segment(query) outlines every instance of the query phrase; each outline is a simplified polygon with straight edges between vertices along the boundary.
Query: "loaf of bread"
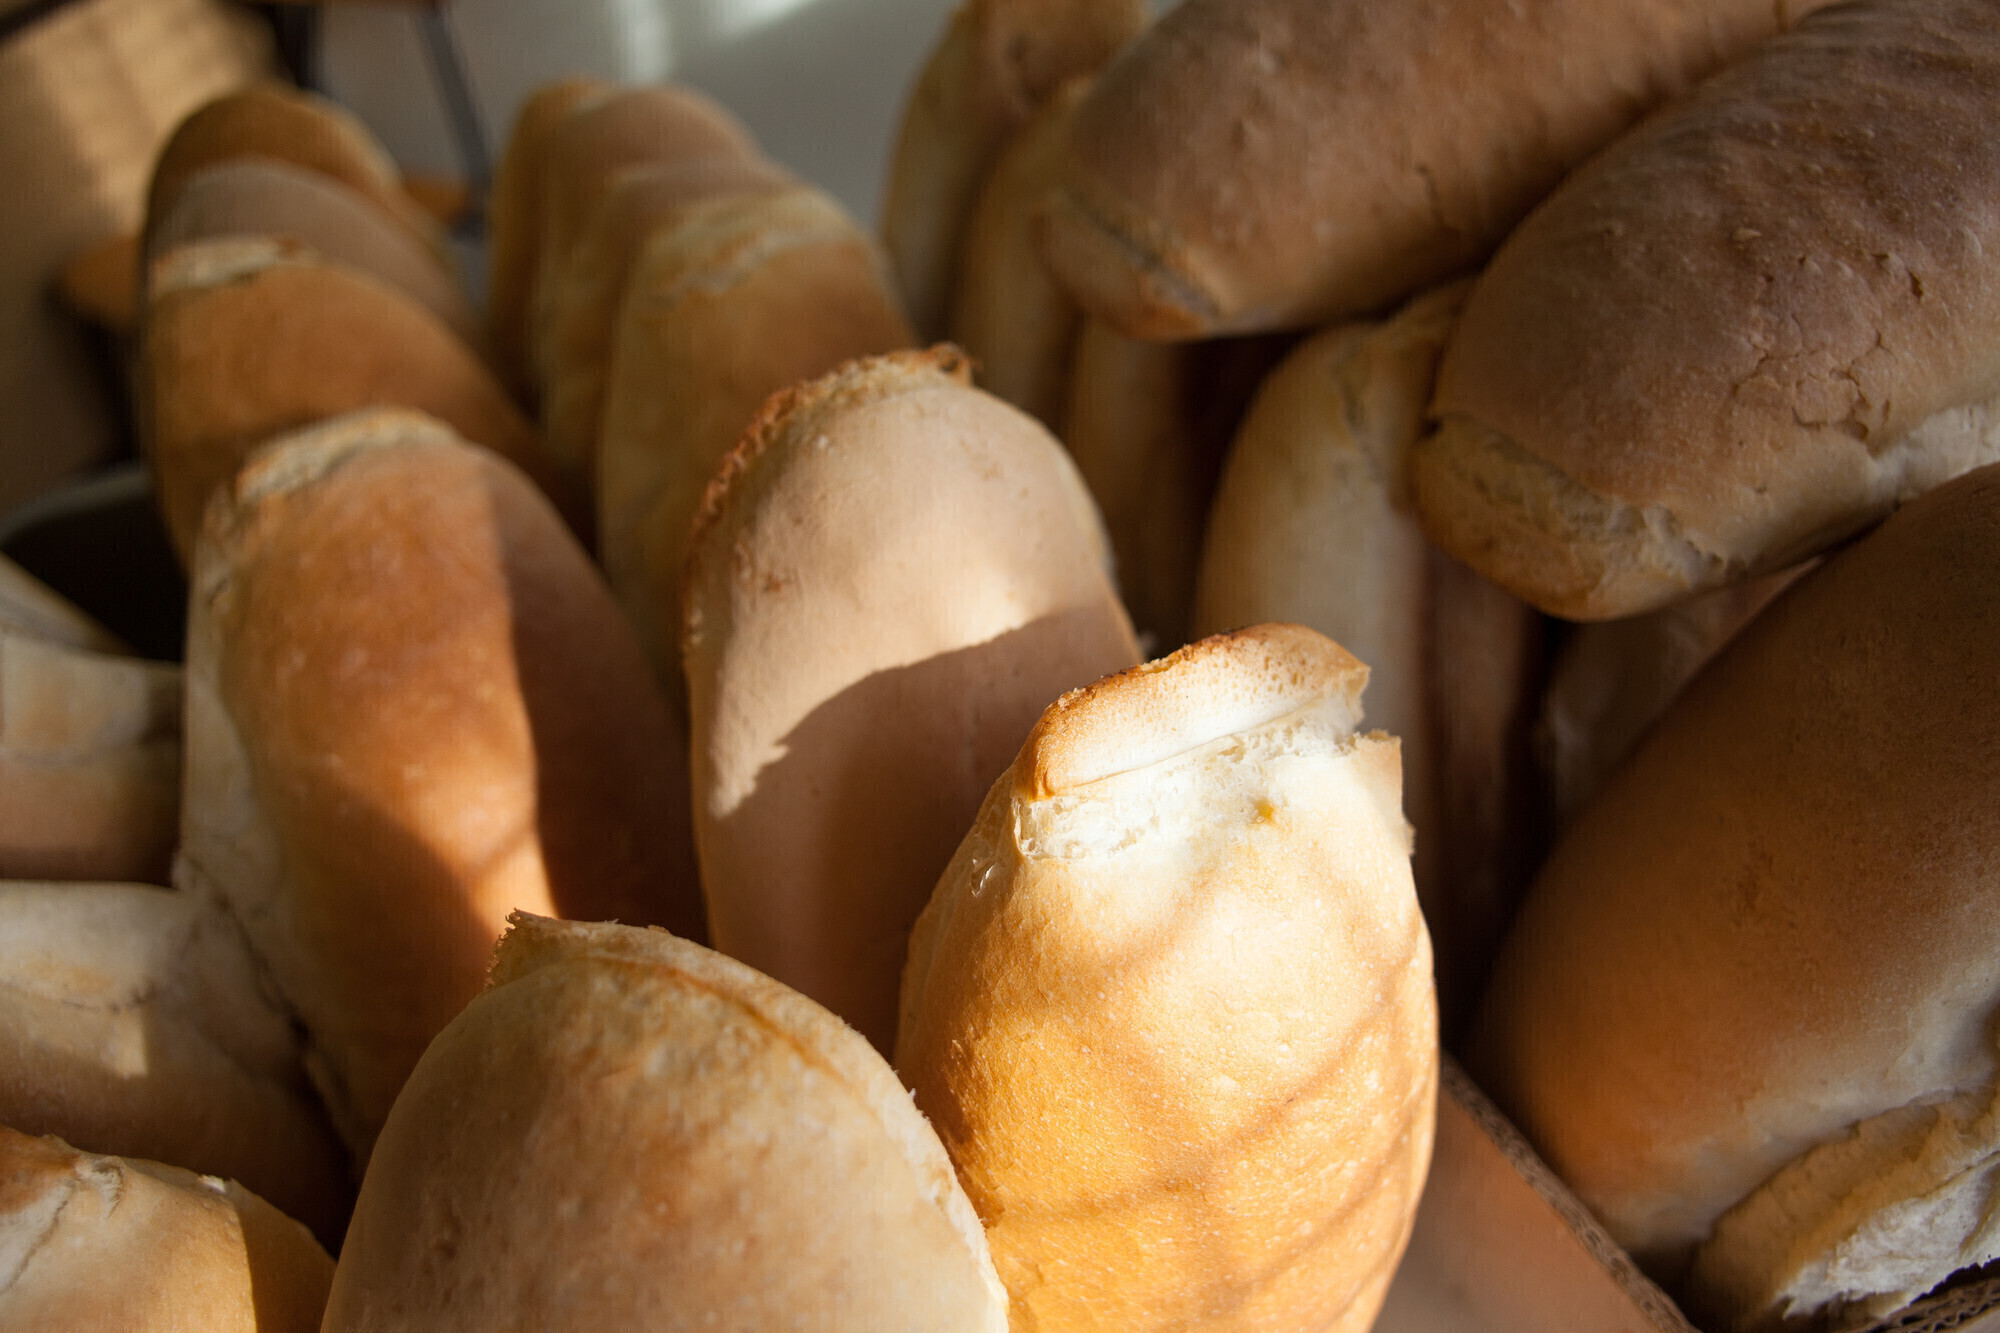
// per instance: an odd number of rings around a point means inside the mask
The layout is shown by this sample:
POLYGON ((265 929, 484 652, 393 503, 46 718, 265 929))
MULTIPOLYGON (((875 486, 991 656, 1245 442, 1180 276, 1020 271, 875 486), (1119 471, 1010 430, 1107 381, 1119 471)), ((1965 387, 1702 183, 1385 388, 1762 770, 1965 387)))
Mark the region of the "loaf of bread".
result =
POLYGON ((38 1138, 0 1127, 0 1326, 43 1333, 187 1333, 317 1333, 333 1274, 333 1262, 305 1228, 235 1182, 149 1161, 78 1152, 56 1136, 38 1138))
POLYGON ((1077 115, 1065 185, 1051 206, 1047 257, 1058 277, 1091 314, 1136 337, 1174 339, 1305 325, 1377 309, 1479 262, 1565 173, 1668 96, 1760 42, 1825 0, 1525 0, 1190 0, 1167 15, 1100 82, 1077 115))
POLYGON ((1989 1203, 2000 1164, 2000 1074, 1993 1037, 2000 997, 2000 717, 1990 685, 2000 646, 2000 467, 1988 467, 1934 490, 1785 591, 1694 679, 1571 828, 1536 881, 1496 969, 1472 1050, 1475 1072, 1620 1242, 1664 1277, 1692 1271, 1685 1302, 1703 1327, 1736 1330, 1896 1307, 1963 1267, 1997 1257, 1989 1203))
POLYGON ((335 178, 285 162, 255 157, 226 160, 186 176, 168 209, 148 227, 148 254, 156 258, 187 244, 224 237, 265 236, 295 243, 329 261, 372 276, 414 299, 469 346, 483 347, 484 333, 463 292, 433 252, 369 198, 335 178))
POLYGON ((1049 701, 1067 689, 1137 661, 1137 649, 1110 580, 1103 527, 1063 448, 1028 416, 971 387, 962 360, 943 349, 863 360, 775 397, 723 462, 693 528, 686 570, 684 662, 689 685, 696 834, 716 947, 820 1001, 887 1052, 895 1035, 897 992, 910 929, 991 783, 1049 701))
POLYGON ((537 435, 478 356, 420 303, 378 279, 270 238, 223 238, 180 248, 155 264, 137 377, 140 425, 170 538, 186 563, 207 501, 257 445, 281 433, 370 406, 404 407, 436 416, 468 440, 488 447, 536 476, 580 526, 589 522, 585 493, 563 494, 543 458, 537 435))
POLYGON ((679 653, 682 572, 692 523, 716 468, 772 393, 829 372, 851 359, 907 347, 913 341, 877 245, 829 196, 808 186, 739 195, 690 210, 678 226, 658 230, 634 267, 613 348, 599 471, 599 531, 602 566, 660 677, 677 699, 684 699, 679 653))
POLYGON ((1866 0, 1818 14, 1697 87, 1572 176, 1508 241, 1475 287, 1444 359, 1434 407, 1442 426, 1417 452, 1414 483, 1426 530, 1446 549, 1545 610, 1577 620, 1629 616, 1704 589, 1787 567, 1878 522, 1895 504, 2000 454, 2000 228, 2000 25, 1988 0, 1866 0))
POLYGON ((289 1016, 264 987, 240 930, 221 913, 183 893, 131 884, 41 884, 0 882, 0 1123, 30 1134, 53 1133, 90 1151, 148 1158, 243 1182, 337 1247, 353 1197, 345 1154, 305 1076, 301 1046, 289 1016))
POLYGON ((941 1137, 982 1220, 1018 1329, 1368 1330, 1407 1240, 1430 1157, 1438 1076, 1437 1026, 1428 942, 1412 885, 1395 739, 1355 733, 1367 667, 1304 627, 1270 624, 1211 639, 1063 696, 1046 710, 1011 767, 993 786, 911 937, 895 1064, 941 1137))
POLYGON ((1333 638, 1370 667, 1368 721, 1402 741, 1405 810, 1415 827, 1413 871, 1434 947, 1445 1030, 1454 1035, 1471 1010, 1530 867, 1533 799, 1529 745, 1541 635, 1541 619, 1528 607, 1428 546, 1408 509, 1407 455, 1423 430, 1437 361, 1464 292, 1462 284, 1429 293, 1383 324, 1336 326, 1303 343, 1265 380, 1231 447, 1203 548, 1193 628, 1200 635, 1272 620, 1299 622, 1333 638))
POLYGON ((378 411, 335 420, 260 449, 209 507, 193 573, 188 648, 187 782, 177 882, 225 903, 305 1026, 312 1073, 343 1136, 360 1161, 423 1047, 477 991, 508 912, 522 907, 553 915, 661 924, 699 935, 703 920, 691 862, 682 741, 614 602, 552 510, 516 470, 416 413, 378 411))
POLYGON ((882 210, 883 235, 914 324, 924 339, 942 338, 948 328, 965 227, 995 157, 1036 110, 1069 80, 1095 72, 1146 26, 1145 0, 962 0, 920 74, 901 119, 882 210))
POLYGON ((390 1116, 364 1183, 326 1314, 325 1333, 533 1328, 553 1333, 649 1328, 826 1333, 1005 1333, 1006 1304, 975 1217, 937 1140, 885 1063, 858 1035, 811 1001, 734 961, 664 933, 607 924, 562 923, 521 915, 499 946, 489 987, 432 1043, 390 1116))

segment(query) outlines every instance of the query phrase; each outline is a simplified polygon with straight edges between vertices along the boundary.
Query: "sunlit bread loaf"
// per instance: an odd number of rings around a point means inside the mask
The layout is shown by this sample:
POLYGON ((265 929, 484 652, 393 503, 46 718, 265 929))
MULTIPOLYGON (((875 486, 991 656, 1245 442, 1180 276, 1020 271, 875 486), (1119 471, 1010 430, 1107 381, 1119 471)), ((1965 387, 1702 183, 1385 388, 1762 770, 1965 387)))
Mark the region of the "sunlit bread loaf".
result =
POLYGON ((434 1333, 522 1326, 563 1333, 645 1328, 862 1333, 1004 1333, 1007 1309, 978 1224, 934 1135, 884 1062, 859 1036, 817 1005, 739 963, 658 931, 520 917, 499 947, 489 988, 432 1043, 391 1115, 366 1179, 327 1311, 326 1333, 408 1329, 434 1333))
POLYGON ((352 1199, 345 1154, 304 1074, 301 1043, 288 1015, 261 979, 239 928, 208 904, 166 889, 126 884, 40 884, 0 882, 0 1123, 30 1134, 53 1133, 88 1150, 156 1160, 243 1182, 337 1247, 352 1199))
POLYGON ((924 339, 942 338, 948 329, 965 228, 994 159, 1018 129, 1070 79, 1094 73, 1146 25, 1144 0, 962 0, 919 74, 900 123, 882 210, 882 232, 915 327, 924 339))
POLYGON ((691 528, 715 469, 772 394, 856 358, 908 347, 913 341, 878 246, 830 197, 812 187, 794 186, 781 191, 742 194, 692 209, 674 226, 656 231, 633 267, 611 354, 598 481, 600 551, 605 573, 662 680, 684 702, 679 652, 682 576, 691 528))
POLYGON ((478 989, 509 911, 663 924, 693 936, 703 928, 687 833, 687 795, 673 720, 607 590, 552 510, 516 470, 419 414, 378 410, 299 432, 259 451, 209 506, 193 574, 188 649, 187 777, 178 883, 221 900, 237 918, 310 1038, 309 1070, 359 1161, 421 1050, 478 989))
POLYGON ((0 1125, 0 1326, 44 1333, 194 1333, 317 1333, 333 1272, 334 1263, 303 1227, 237 1183, 154 1162, 79 1152, 56 1137, 31 1137, 0 1125))
POLYGON ((1135 337, 1182 338, 1305 325, 1377 309, 1479 262, 1565 173, 1669 95, 1752 47, 1824 0, 1443 0, 1190 0, 1165 16, 1102 78, 1077 115, 1065 185, 1051 209, 1047 256, 1058 277, 1089 312, 1135 337))
POLYGON ((1444 358, 1433 412, 1443 424, 1415 455, 1416 498, 1427 530, 1446 549, 1543 609, 1576 620, 1634 615, 1699 590, 1787 567, 1876 523, 1895 505, 2000 453, 2000 154, 2000 25, 1988 0, 1862 1, 1817 14, 1686 94, 1576 173, 1512 236, 1477 283, 1444 358))
POLYGON ((1475 1073, 1619 1241, 1658 1273, 1674 1277, 1694 1258, 1690 1303, 1704 1327, 1749 1328, 1795 1300, 1800 1317, 1860 1301, 1876 1311, 1911 1299, 1957 1268, 1995 1258, 1988 1201, 2000 1166, 2000 1089, 1993 1029, 2000 1014, 2000 716, 1990 684, 2000 649, 2000 468, 1986 467, 1911 502, 1872 534, 1793 584, 1695 677, 1572 827, 1536 880, 1498 965, 1472 1049, 1475 1073))
POLYGON ((1430 1156, 1439 1064, 1429 945, 1411 881, 1395 739, 1355 733, 1367 668, 1330 641, 1299 626, 1265 625, 1204 641, 1066 695, 1051 705, 985 802, 916 927, 904 979, 895 1064, 946 1146, 982 1220, 1019 1329, 1353 1329, 1369 1329, 1407 1239, 1430 1156))
POLYGON ((686 568, 684 661, 689 685, 696 834, 716 947, 816 998, 886 1051, 894 1038, 897 990, 910 929, 990 785, 1048 702, 1067 689, 1138 660, 1128 622, 1110 581, 1103 527, 1063 448, 1028 416, 971 387, 961 359, 943 350, 865 359, 775 397, 723 462, 694 526, 686 568))

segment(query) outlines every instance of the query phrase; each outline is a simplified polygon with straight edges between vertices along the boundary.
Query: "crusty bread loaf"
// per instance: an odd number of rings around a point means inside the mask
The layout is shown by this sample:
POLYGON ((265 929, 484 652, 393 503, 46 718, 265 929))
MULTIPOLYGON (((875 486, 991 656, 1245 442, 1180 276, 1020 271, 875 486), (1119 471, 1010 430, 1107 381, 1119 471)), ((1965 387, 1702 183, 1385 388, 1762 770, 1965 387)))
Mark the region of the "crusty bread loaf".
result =
POLYGON ((174 666, 72 647, 0 626, 0 878, 125 879, 165 884, 177 834, 181 757, 181 670, 174 666))
POLYGON ((148 230, 148 255, 156 257, 193 242, 232 236, 267 236, 295 243, 331 262, 375 277, 414 299, 471 347, 483 346, 484 333, 466 298, 434 253, 384 213, 377 203, 337 179, 285 162, 261 158, 238 158, 225 160, 184 177, 172 203, 148 230))
POLYGON ((556 125, 574 110, 609 96, 612 86, 594 78, 576 77, 544 84, 522 103, 493 179, 487 211, 488 223, 486 310, 496 363, 511 389, 532 409, 536 406, 535 386, 528 381, 527 327, 540 260, 542 216, 541 201, 542 178, 550 137, 556 125))
POLYGON ((323 260, 297 246, 266 238, 225 238, 183 247, 156 263, 138 373, 140 425, 169 534, 186 562, 208 498, 257 445, 280 433, 373 405, 411 408, 438 417, 467 439, 500 453, 538 478, 580 526, 589 522, 584 493, 562 494, 542 456, 537 435, 478 357, 418 302, 373 277, 323 260))
POLYGON ((690 537, 684 602, 697 840, 716 947, 823 1002, 886 1051, 894 1038, 897 988, 910 928, 990 784, 1048 702, 1066 689, 1138 660, 1128 621, 1111 586, 1103 528, 1062 447, 1026 415, 969 386, 963 361, 948 349, 863 360, 775 397, 723 462, 690 537))
POLYGON ((154 1162, 78 1152, 55 1136, 36 1138, 0 1125, 0 1326, 43 1333, 191 1333, 317 1333, 335 1265, 304 1227, 237 1183, 154 1162))
POLYGON ((1704 83, 1578 172, 1512 236, 1474 288, 1442 366, 1434 411, 1443 424, 1416 455, 1416 494, 1427 532, 1462 559, 1546 610, 1577 620, 1632 615, 1703 589, 1785 567, 1868 527, 1901 501, 2000 453, 2000 213, 2000 25, 1988 0, 1868 0, 1818 14, 1704 83))
POLYGON ((860 357, 906 347, 912 340, 877 245, 827 194, 801 185, 780 193, 742 195, 693 210, 676 226, 658 231, 636 263, 619 321, 610 371, 598 487, 600 546, 605 572, 663 683, 684 701, 679 654, 682 573, 691 525, 715 469, 771 394, 860 357))
POLYGON ((1405 810, 1415 827, 1413 870, 1435 952, 1445 1031, 1454 1035, 1471 1010, 1530 867, 1533 797, 1528 744, 1542 625, 1531 609, 1428 546, 1408 509, 1407 454, 1422 433, 1439 355, 1465 290, 1462 283, 1425 295, 1383 324, 1336 326, 1299 345, 1264 383, 1235 437, 1210 518, 1195 599, 1194 629, 1199 635, 1274 619, 1301 623, 1333 638, 1371 667, 1367 720, 1402 741, 1405 810))
POLYGON ((239 929, 211 906, 170 890, 125 884, 38 884, 0 883, 0 1123, 31 1134, 53 1133, 90 1151, 149 1158, 240 1181, 314 1229, 328 1246, 338 1246, 353 1198, 345 1154, 303 1072, 302 1047, 289 1016, 265 988, 239 929))
POLYGON ((1000 149, 968 215, 960 250, 949 321, 951 339, 972 356, 978 385, 1031 414, 1052 430, 1060 430, 1081 313, 1048 273, 1040 257, 1038 226, 1043 201, 1058 179, 1071 117, 1089 82, 1083 78, 1064 85, 1000 149))
POLYGON ((476 993, 509 910, 664 924, 697 935, 703 921, 691 864, 685 782, 671 716, 603 583, 543 500, 513 468, 416 413, 373 411, 288 436, 259 451, 209 507, 195 564, 188 644, 187 782, 178 882, 228 905, 309 1033, 312 1073, 347 1143, 362 1160, 398 1088, 428 1041, 476 993))
POLYGON ((1211 639, 1064 696, 1047 709, 1010 769, 993 786, 911 938, 895 1063, 939 1133, 982 1219, 1019 1328, 1152 1330, 1369 1329, 1407 1239, 1430 1156, 1439 1063, 1430 951, 1411 882, 1395 740, 1354 734, 1367 667, 1302 626, 1267 625, 1211 639))
POLYGON ((394 1109, 365 1182, 328 1307, 325 1333, 484 1330, 506 1326, 570 1333, 604 1329, 679 1328, 758 1333, 781 1328, 816 1333, 1004 1333, 1007 1309, 977 1221, 938 1142, 884 1062, 857 1034, 812 1002, 735 961, 665 934, 606 924, 562 923, 521 915, 500 945, 489 988, 433 1042, 394 1109))
POLYGON ((1138 338, 1185 338, 1310 324, 1377 309, 1480 261, 1565 173, 1668 95, 1735 57, 1824 0, 1437 0, 1191 0, 1167 15, 1102 79, 1077 115, 1065 185, 1051 206, 1047 257, 1058 277, 1091 314, 1138 338))
POLYGON ((1656 1271, 1672 1276, 1695 1251, 1691 1307, 1705 1328, 1749 1328, 1790 1310, 1802 1319, 1859 1303, 1878 1313, 1929 1288, 1956 1268, 1996 1257, 1988 1202, 2000 1161, 2000 1080, 1993 1034, 2000 1003, 2000 716, 1990 684, 2000 649, 2000 466, 1943 485, 1785 591, 1695 678, 1569 831, 1535 883, 1495 972, 1473 1051, 1476 1073, 1619 1240, 1656 1271))
POLYGON ((916 329, 926 340, 942 337, 948 329, 963 233, 994 158, 1019 128, 1067 81, 1097 71, 1146 25, 1144 0, 962 0, 921 72, 903 114, 882 209, 882 231, 916 329))
POLYGON ((749 156, 700 158, 633 169, 609 192, 579 237, 553 303, 542 411, 546 444, 560 465, 594 480, 606 389, 620 312, 642 249, 652 235, 672 228, 696 206, 713 198, 774 193, 797 182, 777 165, 749 156))
POLYGON ((18 633, 50 643, 102 653, 124 653, 125 645, 86 613, 10 559, 0 553, 0 632, 18 633))

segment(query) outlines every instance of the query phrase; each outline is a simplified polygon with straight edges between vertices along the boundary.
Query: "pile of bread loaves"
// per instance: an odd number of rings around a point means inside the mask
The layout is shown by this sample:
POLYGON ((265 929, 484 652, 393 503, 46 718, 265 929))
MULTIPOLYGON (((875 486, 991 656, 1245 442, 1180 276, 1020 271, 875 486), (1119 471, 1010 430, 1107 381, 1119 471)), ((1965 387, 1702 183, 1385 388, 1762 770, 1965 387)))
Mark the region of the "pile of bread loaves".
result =
POLYGON ((485 317, 457 287, 444 238, 358 123, 310 95, 259 87, 202 108, 166 144, 147 198, 135 402, 162 514, 191 584, 185 665, 139 662, 74 606, 0 562, 0 1137, 0 1327, 264 1329, 1354 1330, 1375 1319, 1428 1169, 1442 1033, 1616 1237, 1709 1329, 1808 1328, 1884 1314, 2000 1252, 2000 474, 2000 0, 1189 0, 1150 27, 1137 0, 964 0, 919 78, 895 149, 881 244, 696 93, 568 80, 528 99, 493 186, 485 317))

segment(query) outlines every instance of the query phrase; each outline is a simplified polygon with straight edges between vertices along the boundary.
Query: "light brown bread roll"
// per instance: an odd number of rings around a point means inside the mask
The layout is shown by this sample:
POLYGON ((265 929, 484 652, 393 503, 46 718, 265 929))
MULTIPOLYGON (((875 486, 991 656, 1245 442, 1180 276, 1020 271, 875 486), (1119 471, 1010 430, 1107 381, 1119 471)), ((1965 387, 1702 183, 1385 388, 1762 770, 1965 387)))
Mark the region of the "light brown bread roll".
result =
POLYGON ((185 176, 164 214, 153 222, 148 235, 148 255, 157 258, 185 244, 231 236, 267 236, 298 244, 328 261, 373 276, 416 300, 470 347, 483 347, 484 333, 463 292, 432 250, 382 211, 378 203, 336 179, 290 163, 262 158, 231 158, 185 176))
POLYGON ((935 1137, 881 1058, 832 1014, 746 966, 667 934, 607 924, 558 923, 520 914, 498 950, 489 987, 428 1049, 390 1118, 365 1182, 326 1315, 325 1333, 482 1330, 505 1325, 571 1333, 610 1328, 708 1329, 746 1333, 782 1328, 815 1333, 1004 1333, 1007 1309, 978 1224, 935 1137))
POLYGON ((317 1333, 335 1264, 304 1228, 237 1183, 154 1162, 79 1152, 55 1136, 35 1138, 0 1125, 0 1326, 44 1333, 91 1333, 115 1328, 123 1333, 317 1333))
POLYGON ((0 625, 0 878, 125 879, 166 884, 176 839, 180 792, 182 672, 175 666, 68 646, 0 625))
POLYGON ((554 299, 543 402, 544 435, 550 451, 562 466, 595 480, 606 388, 620 313, 640 255, 651 235, 669 230, 705 201, 725 197, 772 194, 796 184, 795 178, 774 164, 747 155, 666 163, 632 170, 610 191, 580 236, 554 299))
POLYGON ((265 238, 225 238, 183 247, 156 263, 138 371, 139 421, 170 537, 187 562, 208 496, 228 479, 254 447, 281 433, 374 405, 409 408, 436 416, 467 439, 488 447, 538 477, 579 525, 589 522, 582 491, 565 495, 542 459, 538 436, 477 356, 420 303, 374 277, 324 260, 297 246, 265 238))
POLYGON ((695 523, 686 565, 684 661, 689 684, 696 835, 716 947, 819 1000, 886 1051, 895 1037, 897 988, 910 929, 986 791, 1046 704, 1066 689, 1138 660, 1128 622, 1111 586, 1102 525, 1063 449, 1027 416, 970 386, 962 360, 943 350, 866 359, 775 397, 724 461, 695 523))
POLYGON ((345 1154, 303 1072, 302 1044, 281 1004, 268 993, 239 929, 219 912, 183 893, 131 884, 43 884, 0 882, 0 1123, 30 1134, 54 1133, 90 1151, 151 1159, 241 1181, 311 1227, 330 1247, 339 1245, 353 1196, 345 1154))
POLYGON ((1742 53, 1826 0, 1527 0, 1191 0, 1164 17, 1096 87, 1076 118, 1065 185, 1052 204, 1046 256, 1059 279, 1091 314, 1136 337, 1177 339, 1305 325, 1377 309, 1480 261, 1564 174, 1666 97, 1742 53))
POLYGON ((1473 290, 1442 367, 1434 411, 1442 426, 1416 455, 1417 498, 1427 531, 1445 548, 1545 610, 1574 619, 1617 618, 1792 564, 1878 522, 1896 503, 2000 455, 2000 275, 1989 258, 2000 246, 2000 154, 1990 129, 2000 112, 2000 24, 1987 0, 1866 1, 1819 14, 1696 88, 1577 173, 1509 240, 1473 290))
POLYGON ((2000 1009, 2000 716, 1989 684, 2000 653, 2000 468, 1989 467, 1940 487, 1785 591, 1695 678, 1567 834, 1535 883, 1494 975, 1473 1050, 1476 1073, 1620 1242, 1658 1273, 1677 1276, 1693 1257, 1687 1303, 1704 1328, 1762 1328, 1779 1317, 1884 1313, 1963 1267, 1996 1258, 1989 1199, 2000 1168, 2000 1079, 1993 1032, 2000 1009))
POLYGON ((1395 739, 1355 733, 1367 667, 1306 628, 1270 624, 1211 639, 1066 695, 1051 705, 990 793, 915 929, 904 979, 895 1064, 944 1142, 983 1221, 1018 1329, 1368 1330, 1407 1240, 1430 1156, 1439 1067, 1429 946, 1412 885, 1395 739))
POLYGON ((851 359, 907 347, 912 340, 877 245, 828 195, 801 185, 780 193, 744 194, 690 210, 677 226, 658 230, 635 265, 612 352, 599 473, 599 528, 603 567, 655 668, 676 698, 684 700, 679 653, 682 573, 691 526, 716 468, 772 393, 829 372, 851 359))
POLYGON ((527 327, 540 260, 542 218, 541 185, 550 138, 556 125, 575 109, 609 96, 612 86, 593 78, 575 77, 544 84, 522 103, 494 176, 487 207, 488 225, 486 311, 495 360, 510 389, 532 410, 538 405, 527 375, 527 327))
POLYGON ((85 612, 4 555, 0 555, 0 632, 16 633, 67 647, 114 654, 126 651, 124 644, 85 612))
POLYGON ((920 336, 941 338, 948 329, 963 233, 994 159, 1018 129, 1069 80, 1095 72, 1146 25, 1144 0, 962 0, 923 68, 902 116, 882 210, 882 229, 900 287, 920 336))
POLYGON ((1415 827, 1413 873, 1435 951, 1445 1032, 1455 1034, 1469 1014, 1531 866, 1534 801, 1529 746, 1542 627, 1533 610, 1428 546, 1408 509, 1408 451, 1422 434, 1438 358, 1465 289, 1459 284, 1420 297, 1384 324, 1336 326, 1299 345, 1264 383, 1233 442, 1209 522, 1195 598, 1194 630, 1200 635, 1277 619, 1304 624, 1336 640, 1370 667, 1368 721, 1402 741, 1405 811, 1415 827))
POLYGON ((477 991, 507 913, 520 907, 555 915, 661 924, 696 935, 703 924, 690 858, 685 780, 672 719, 603 583, 545 502, 516 470, 416 413, 374 411, 291 435, 258 452, 209 508, 194 569, 188 648, 188 764, 178 881, 227 905, 308 1031, 313 1079, 359 1161, 422 1048, 477 991))

